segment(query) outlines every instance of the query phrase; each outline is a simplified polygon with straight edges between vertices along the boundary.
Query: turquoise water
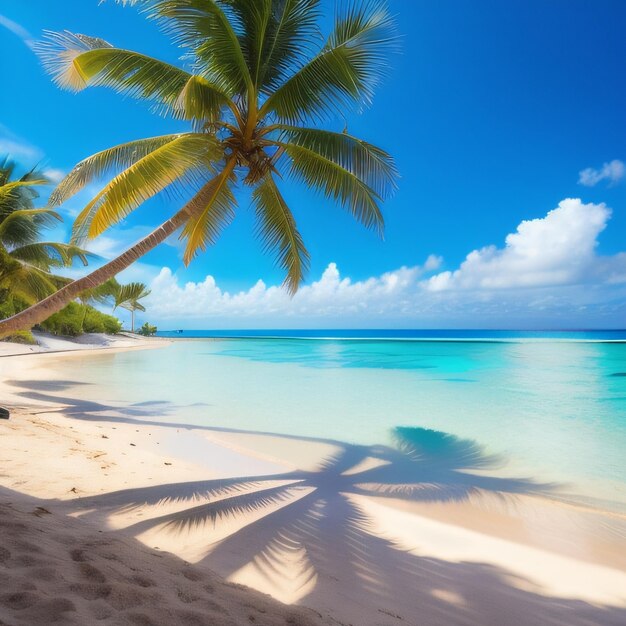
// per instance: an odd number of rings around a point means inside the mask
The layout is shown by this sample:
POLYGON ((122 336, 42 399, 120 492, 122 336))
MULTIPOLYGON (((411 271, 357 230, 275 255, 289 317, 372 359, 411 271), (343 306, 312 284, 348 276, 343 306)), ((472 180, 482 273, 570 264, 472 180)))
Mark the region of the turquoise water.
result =
POLYGON ((511 334, 483 341, 477 336, 470 341, 451 340, 351 339, 220 338, 176 341, 163 349, 83 356, 57 362, 63 379, 93 383, 89 398, 155 407, 153 413, 161 420, 337 440, 365 444, 388 444, 392 427, 417 426, 439 430, 472 440, 506 459, 501 474, 559 483, 561 492, 621 510, 626 504, 626 343, 589 340, 520 338, 511 334))

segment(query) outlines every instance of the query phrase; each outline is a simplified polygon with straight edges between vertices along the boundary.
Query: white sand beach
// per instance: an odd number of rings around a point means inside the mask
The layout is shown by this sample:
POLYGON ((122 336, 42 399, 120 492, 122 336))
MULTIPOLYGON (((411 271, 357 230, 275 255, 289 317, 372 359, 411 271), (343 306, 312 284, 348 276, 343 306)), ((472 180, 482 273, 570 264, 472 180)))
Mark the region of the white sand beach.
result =
POLYGON ((80 365, 95 350, 124 350, 165 345, 159 340, 119 338, 106 342, 94 337, 79 344, 44 337, 38 352, 0 342, 0 400, 12 410, 10 420, 0 420, 0 537, 0 624, 48 624, 52 618, 66 624, 274 624, 435 625, 618 625, 626 622, 626 518, 619 513, 563 502, 530 489, 504 492, 467 472, 425 466, 420 489, 438 492, 436 497, 409 502, 400 495, 415 486, 398 483, 403 458, 386 446, 357 446, 329 440, 320 440, 188 425, 177 421, 175 411, 162 414, 158 403, 128 406, 111 397, 108 403, 90 398, 88 386, 80 384, 80 365), (62 359, 76 362, 76 380, 59 380, 54 367, 62 359))

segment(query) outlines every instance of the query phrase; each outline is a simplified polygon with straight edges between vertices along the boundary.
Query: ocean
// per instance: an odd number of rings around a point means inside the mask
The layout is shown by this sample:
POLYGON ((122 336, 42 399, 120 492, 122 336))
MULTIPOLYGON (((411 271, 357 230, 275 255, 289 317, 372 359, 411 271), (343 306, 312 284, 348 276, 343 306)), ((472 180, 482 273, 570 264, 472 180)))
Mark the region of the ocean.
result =
POLYGON ((498 456, 495 473, 554 485, 559 498, 617 511, 626 511, 626 331, 515 332, 511 331, 271 331, 189 331, 158 334, 178 338, 163 349, 81 356, 78 369, 75 358, 56 362, 59 377, 91 384, 90 398, 125 403, 164 421, 338 441, 367 445, 391 445, 394 428, 417 427, 440 431, 474 443, 488 455, 498 456))

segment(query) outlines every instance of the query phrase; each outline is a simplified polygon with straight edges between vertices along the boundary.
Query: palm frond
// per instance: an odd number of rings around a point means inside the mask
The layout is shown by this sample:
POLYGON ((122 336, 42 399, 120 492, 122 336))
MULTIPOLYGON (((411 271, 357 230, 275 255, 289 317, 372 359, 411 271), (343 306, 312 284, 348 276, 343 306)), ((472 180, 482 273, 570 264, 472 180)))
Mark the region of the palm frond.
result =
MULTIPOLYGON (((257 85, 263 92, 270 93, 278 87, 286 78, 294 65, 302 64, 306 58, 310 56, 313 47, 320 39, 317 23, 320 16, 319 5, 321 0, 285 0, 281 2, 273 2, 271 15, 261 54, 257 85)), ((244 0, 241 4, 249 4, 244 0)))
POLYGON ((270 95, 261 110, 262 115, 271 111, 281 120, 291 123, 301 122, 306 119, 341 112, 356 105, 361 106, 370 103, 375 88, 387 71, 389 54, 395 48, 394 23, 385 6, 378 2, 351 3, 344 14, 336 18, 334 28, 323 49, 270 95))
POLYGON ((258 185, 253 192, 252 200, 256 210, 257 220, 257 232, 263 241, 265 250, 275 253, 278 263, 287 273, 284 283, 289 293, 294 294, 302 281, 309 265, 309 255, 297 226, 293 215, 281 194, 271 174, 268 174, 258 185))
POLYGON ((58 213, 50 209, 19 209, 9 213, 4 219, 0 214, 0 242, 8 247, 23 245, 34 242, 39 238, 41 228, 50 227, 57 221, 63 221, 58 213))
POLYGON ((220 89, 202 77, 195 76, 177 67, 139 53, 114 47, 104 40, 66 31, 62 33, 46 31, 45 39, 36 46, 44 67, 53 77, 54 82, 61 87, 77 92, 89 86, 102 86, 111 88, 120 93, 143 100, 156 102, 157 110, 167 112, 181 119, 214 119, 228 100, 227 95, 220 89))
POLYGON ((257 90, 262 90, 267 93, 276 88, 298 62, 302 62, 311 51, 314 36, 317 32, 316 24, 319 17, 319 0, 259 0, 252 2, 245 0, 227 0, 226 4, 235 21, 239 25, 238 34, 242 50, 249 66, 252 80, 257 90))
POLYGON ((20 180, 3 183, 5 184, 0 183, 0 203, 9 198, 18 196, 24 188, 47 184, 47 180, 42 178, 36 178, 29 180, 20 180))
POLYGON ((325 130, 282 125, 278 125, 288 142, 306 148, 335 163, 352 173, 373 190, 381 198, 387 198, 397 187, 398 174, 392 157, 385 151, 373 145, 346 133, 338 133, 325 130))
POLYGON ((53 293, 57 288, 54 277, 37 268, 23 263, 13 258, 0 247, 0 288, 7 289, 11 296, 20 299, 26 303, 31 304, 53 293))
POLYGON ((79 242, 86 237, 94 237, 122 219, 145 201, 157 194, 177 180, 195 170, 203 172, 212 167, 212 162, 221 158, 221 146, 211 134, 183 134, 144 156, 110 181, 83 210, 76 219, 72 236, 73 242, 79 242))
POLYGON ((84 266, 88 265, 88 258, 95 256, 75 245, 52 242, 36 242, 31 244, 18 247, 11 250, 12 257, 43 270, 47 270, 53 267, 69 267, 77 260, 81 262, 84 266))
POLYGON ((114 308, 121 307, 130 310, 136 310, 145 311, 145 308, 137 301, 146 297, 152 292, 144 283, 138 282, 133 282, 119 286, 118 291, 114 294, 115 300, 114 308))
POLYGON ((127 168, 154 151, 180 137, 180 133, 168 135, 159 136, 131 141, 97 153, 79 162, 58 185, 51 195, 49 201, 49 206, 59 206, 84 188, 90 182, 127 168))
POLYGON ((196 61, 196 71, 230 96, 246 92, 252 85, 249 69, 233 24, 229 19, 227 3, 214 0, 146 0, 140 3, 147 14, 161 23, 165 32, 172 36, 180 46, 191 49, 196 61))
POLYGON ((13 295, 32 302, 38 301, 55 292, 58 287, 52 276, 36 268, 24 266, 18 274, 11 290, 13 295))
POLYGON ((226 0, 225 6, 231 15, 231 22, 235 26, 243 55, 246 60, 252 83, 257 87, 262 58, 262 54, 265 40, 270 24, 273 0, 258 0, 254 2, 247 2, 243 0, 226 0))
POLYGON ((338 202, 345 208, 349 210, 353 216, 367 228, 373 228, 382 236, 384 229, 384 219, 378 203, 381 199, 377 193, 355 174, 326 156, 308 147, 292 143, 286 143, 278 141, 277 145, 282 147, 291 160, 290 167, 290 174, 302 180, 310 187, 321 190, 325 196, 338 202))
POLYGON ((114 277, 97 286, 79 293, 79 299, 84 303, 92 302, 93 303, 104 304, 116 296, 120 289, 120 285, 114 277))
POLYGON ((40 196, 37 187, 48 183, 48 181, 40 175, 36 176, 32 176, 24 175, 20 180, 12 181, 7 181, 3 184, 0 184, 0 220, 17 210, 28 209, 34 208, 34 201, 40 196))
POLYGON ((214 244, 222 230, 234 219, 234 210, 236 203, 231 187, 234 178, 232 171, 235 163, 231 161, 220 174, 206 184, 187 205, 190 216, 181 233, 180 239, 186 239, 186 246, 183 258, 185 264, 189 264, 199 251, 205 251, 208 245, 214 244))

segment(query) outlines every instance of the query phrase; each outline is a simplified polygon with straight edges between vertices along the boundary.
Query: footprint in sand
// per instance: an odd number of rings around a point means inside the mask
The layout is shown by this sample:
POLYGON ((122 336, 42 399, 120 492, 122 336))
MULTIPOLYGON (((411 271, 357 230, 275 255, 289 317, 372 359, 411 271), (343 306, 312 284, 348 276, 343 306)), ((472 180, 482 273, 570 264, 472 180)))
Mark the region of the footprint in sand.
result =
POLYGON ((80 571, 83 577, 90 581, 100 583, 106 582, 106 578, 104 574, 98 569, 92 565, 85 562, 80 562, 80 571))
POLYGON ((0 596, 0 606, 13 610, 23 610, 36 604, 38 600, 37 594, 25 591, 18 592, 10 593, 0 596))
POLYGON ((82 562, 86 560, 85 556, 84 555, 84 551, 81 549, 74 549, 70 551, 70 554, 72 561, 77 562, 82 562))
POLYGON ((112 591, 111 585, 98 583, 72 583, 69 588, 82 598, 86 600, 92 600, 105 599, 109 597, 112 591))
POLYGON ((152 587, 156 586, 156 582, 149 578, 144 576, 136 575, 131 578, 131 582, 141 587, 146 588, 152 587))
POLYGON ((5 562, 9 559, 11 558, 11 552, 7 549, 1 546, 0 547, 0 563, 4 563, 5 562))

